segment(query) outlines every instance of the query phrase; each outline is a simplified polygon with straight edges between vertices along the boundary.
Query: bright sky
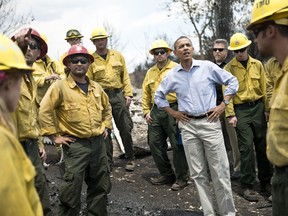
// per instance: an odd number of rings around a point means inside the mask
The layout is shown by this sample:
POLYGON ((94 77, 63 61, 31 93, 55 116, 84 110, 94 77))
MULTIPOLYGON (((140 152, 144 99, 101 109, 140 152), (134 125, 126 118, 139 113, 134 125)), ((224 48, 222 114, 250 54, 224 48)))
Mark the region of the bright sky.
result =
MULTIPOLYGON (((165 0, 107 0, 103 1, 99 0, 18 0, 17 11, 20 12, 31 11, 36 20, 30 25, 38 31, 46 35, 48 39, 48 53, 52 58, 57 59, 66 51, 71 47, 64 39, 68 30, 74 28, 79 30, 83 36, 83 45, 90 50, 94 51, 95 47, 90 40, 91 34, 94 27, 99 26, 106 22, 113 27, 120 40, 119 41, 122 54, 124 55, 129 72, 133 72, 134 67, 139 63, 143 63, 147 57, 151 58, 148 53, 150 45, 156 38, 159 35, 167 34, 172 43, 180 36, 184 34, 188 35, 191 34, 191 25, 185 24, 182 18, 176 16, 172 17, 167 16, 168 12, 165 8, 165 0)), ((197 40, 192 38, 193 44, 197 43, 197 40)))

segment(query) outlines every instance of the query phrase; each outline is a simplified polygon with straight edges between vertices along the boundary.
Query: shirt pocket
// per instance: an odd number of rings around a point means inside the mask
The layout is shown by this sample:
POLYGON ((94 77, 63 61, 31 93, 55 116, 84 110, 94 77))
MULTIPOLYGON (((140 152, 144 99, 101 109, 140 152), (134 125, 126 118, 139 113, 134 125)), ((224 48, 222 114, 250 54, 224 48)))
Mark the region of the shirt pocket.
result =
POLYGON ((252 71, 251 76, 250 74, 252 83, 254 89, 259 89, 260 87, 260 73, 257 71, 252 71))
POLYGON ((77 103, 70 103, 65 105, 64 104, 64 109, 66 114, 67 122, 72 123, 78 123, 82 121, 83 119, 83 114, 81 115, 82 112, 81 111, 80 105, 77 103))
POLYGON ((93 80, 96 81, 100 81, 105 79, 105 66, 97 66, 94 68, 93 75, 93 80))
POLYGON ((121 75, 123 70, 123 65, 119 62, 115 62, 111 64, 113 69, 113 70, 117 76, 121 75))
POLYGON ((147 81, 147 85, 150 90, 154 93, 156 90, 155 88, 154 90, 155 86, 155 80, 154 79, 150 79, 147 81))

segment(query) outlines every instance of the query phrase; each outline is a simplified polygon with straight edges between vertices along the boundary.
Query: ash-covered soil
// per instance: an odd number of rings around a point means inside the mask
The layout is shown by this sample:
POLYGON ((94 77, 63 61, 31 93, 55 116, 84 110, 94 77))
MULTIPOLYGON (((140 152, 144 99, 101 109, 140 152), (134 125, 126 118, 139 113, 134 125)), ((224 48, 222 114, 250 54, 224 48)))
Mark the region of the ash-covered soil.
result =
MULTIPOLYGON (((133 136, 136 154, 136 167, 134 172, 126 172, 124 168, 126 163, 126 159, 119 159, 121 152, 115 141, 114 145, 114 168, 111 175, 112 183, 112 190, 109 195, 108 206, 109 215, 114 216, 186 216, 203 215, 196 188, 192 180, 188 186, 183 190, 175 192, 170 189, 171 185, 155 186, 150 183, 150 179, 159 176, 158 171, 155 165, 146 140, 147 126, 144 122, 134 123, 133 136)), ((235 204, 238 212, 237 216, 268 216, 272 215, 272 210, 271 203, 267 202, 267 197, 261 195, 258 186, 257 190, 259 194, 260 201, 256 203, 246 201, 241 195, 241 190, 239 181, 232 181, 232 187, 235 204)), ((62 180, 60 176, 59 167, 55 164, 60 160, 57 154, 54 146, 45 146, 48 153, 48 158, 46 162, 50 165, 46 171, 46 174, 49 182, 51 203, 55 214, 57 213, 59 188, 62 180)), ((86 207, 85 203, 86 191, 85 183, 84 182, 82 193, 82 206, 81 215, 86 215, 86 207)), ((227 152, 230 159, 231 157, 231 152, 227 152)), ((171 151, 168 151, 171 159, 171 151)))

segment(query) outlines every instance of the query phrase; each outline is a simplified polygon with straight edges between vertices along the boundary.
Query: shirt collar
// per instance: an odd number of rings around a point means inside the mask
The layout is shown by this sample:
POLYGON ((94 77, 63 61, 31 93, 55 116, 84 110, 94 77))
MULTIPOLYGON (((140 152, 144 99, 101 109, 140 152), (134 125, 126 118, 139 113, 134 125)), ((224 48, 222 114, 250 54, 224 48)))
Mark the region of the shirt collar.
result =
MULTIPOLYGON (((199 67, 200 65, 200 60, 195 60, 197 59, 192 58, 192 65, 189 71, 192 71, 190 70, 194 67, 199 67)), ((185 71, 181 64, 179 64, 175 67, 176 71, 185 71)))

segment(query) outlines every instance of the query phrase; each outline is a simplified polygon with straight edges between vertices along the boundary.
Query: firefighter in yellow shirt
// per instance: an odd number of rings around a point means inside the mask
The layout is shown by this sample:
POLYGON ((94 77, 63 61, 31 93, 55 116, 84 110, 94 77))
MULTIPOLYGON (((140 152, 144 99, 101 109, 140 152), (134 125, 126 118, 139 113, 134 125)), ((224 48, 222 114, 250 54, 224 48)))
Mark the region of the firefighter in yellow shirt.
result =
MULTIPOLYGON (((19 102, 15 112, 13 114, 14 119, 18 134, 18 138, 24 149, 26 153, 31 160, 36 170, 35 185, 41 201, 43 208, 45 216, 49 216, 52 215, 52 212, 50 203, 48 187, 41 159, 45 161, 46 153, 43 145, 43 141, 40 135, 40 128, 38 122, 38 109, 39 105, 36 100, 37 90, 37 86, 33 77, 32 74, 24 74, 21 87, 21 92, 19 102)), ((36 60, 41 58, 46 55, 47 51, 47 45, 40 35, 36 30, 32 29, 31 34, 28 43, 28 48, 25 57, 27 65, 32 66, 36 60)), ((19 37, 24 35, 29 34, 30 29, 24 28, 17 33, 13 38, 15 41, 19 37)))
POLYGON ((112 128, 111 120, 112 120, 111 108, 108 97, 98 83, 89 80, 86 75, 89 66, 94 60, 93 56, 88 53, 87 49, 80 45, 73 45, 69 50, 67 55, 63 60, 63 64, 70 69, 70 73, 66 79, 58 81, 51 85, 41 102, 39 116, 42 135, 47 136, 55 143, 62 146, 64 152, 65 168, 64 181, 59 193, 60 204, 59 209, 59 215, 68 216, 79 215, 81 204, 81 188, 84 178, 88 187, 87 192, 87 207, 88 215, 107 216, 107 194, 109 193, 111 186, 106 149, 104 140, 108 135, 107 130, 112 128))
POLYGON ((268 1, 263 4, 264 1, 256 0, 253 7, 250 24, 248 25, 247 29, 253 31, 255 36, 260 54, 264 57, 274 56, 281 66, 281 70, 275 84, 270 104, 271 106, 270 111, 269 124, 267 136, 267 157, 274 166, 274 175, 272 179, 272 190, 273 204, 272 206, 273 216, 288 215, 288 2, 285 0, 272 0, 268 1))
MULTIPOLYGON (((60 79, 66 78, 65 72, 61 70, 61 67, 57 61, 55 61, 49 57, 47 53, 42 59, 38 59, 33 65, 33 68, 36 70, 33 72, 33 76, 36 82, 37 86, 37 101, 40 103, 46 92, 51 84, 57 80, 60 79)), ((47 39, 45 35, 41 34, 41 36, 46 43, 47 45, 47 39)))
POLYGON ((265 65, 266 83, 267 88, 266 93, 266 101, 265 107, 268 107, 268 109, 265 113, 267 123, 269 120, 269 116, 270 112, 272 95, 273 93, 275 84, 278 79, 278 78, 282 76, 282 73, 281 66, 275 57, 273 57, 269 59, 265 65))
POLYGON ((25 59, 21 51, 17 45, 4 35, 0 35, 0 88, 0 168, 2 177, 0 183, 0 195, 1 199, 0 206, 0 215, 6 216, 42 216, 43 212, 39 197, 34 185, 35 170, 31 162, 24 151, 16 136, 16 131, 11 116, 11 112, 15 111, 19 99, 21 83, 23 74, 33 72, 32 68, 26 65, 25 59))
MULTIPOLYGON (((70 46, 76 45, 78 44, 82 44, 81 39, 84 36, 76 29, 71 29, 67 31, 65 39, 70 46)), ((60 70, 64 72, 67 76, 69 72, 69 70, 63 63, 63 59, 67 56, 67 52, 64 52, 60 57, 59 62, 60 66, 60 70)))
MULTIPOLYGON (((90 67, 87 76, 91 79, 99 83, 107 94, 112 108, 112 114, 116 125, 119 130, 121 138, 122 139, 125 151, 125 157, 129 160, 124 168, 128 171, 133 171, 135 166, 134 158, 133 143, 131 133, 133 127, 133 123, 130 115, 129 108, 133 95, 129 76, 124 58, 119 51, 107 49, 107 38, 109 37, 104 28, 95 28, 92 32, 91 40, 96 47, 96 51, 92 54, 94 57, 94 63, 90 67)), ((106 143, 110 166, 113 162, 113 146, 111 141, 107 139, 106 143)))
POLYGON ((243 194, 244 198, 251 202, 257 202, 258 198, 254 190, 256 180, 255 153, 256 157, 258 170, 258 178, 260 182, 260 186, 261 192, 265 193, 270 196, 271 190, 270 181, 273 173, 271 164, 269 162, 266 155, 266 137, 267 125, 264 112, 265 112, 265 105, 266 84, 264 68, 261 62, 248 55, 248 48, 251 43, 243 33, 235 33, 230 40, 230 45, 228 49, 233 51, 235 56, 224 68, 226 70, 234 75, 238 79, 239 85, 238 91, 227 107, 225 111, 231 125, 236 128, 239 150, 240 150, 241 172, 241 176, 240 181, 243 188, 243 194))
MULTIPOLYGON (((142 86, 142 107, 144 116, 148 125, 148 142, 153 158, 161 176, 152 180, 152 184, 157 185, 161 185, 169 183, 173 184, 171 189, 175 191, 181 190, 187 186, 188 174, 188 167, 183 146, 178 143, 177 134, 177 127, 175 119, 165 111, 157 108, 156 104, 154 104, 154 95, 157 88, 167 72, 177 64, 169 59, 169 56, 172 50, 164 40, 158 39, 151 44, 150 54, 154 56, 155 62, 156 64, 148 70, 144 79, 142 86), (175 172, 173 171, 167 152, 168 145, 166 141, 168 136, 169 138, 173 152, 173 161, 175 172)), ((176 94, 171 92, 167 97, 171 107, 176 110, 178 109, 176 94)))

